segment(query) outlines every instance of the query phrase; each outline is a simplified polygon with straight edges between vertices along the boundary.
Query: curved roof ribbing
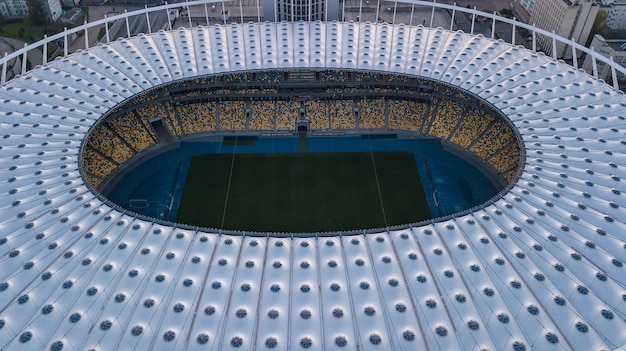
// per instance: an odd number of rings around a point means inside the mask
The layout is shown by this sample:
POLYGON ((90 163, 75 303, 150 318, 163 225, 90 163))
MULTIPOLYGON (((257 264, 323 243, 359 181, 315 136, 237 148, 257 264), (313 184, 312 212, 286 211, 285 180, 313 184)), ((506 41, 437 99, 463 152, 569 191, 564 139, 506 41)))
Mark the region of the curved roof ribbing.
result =
POLYGON ((415 349, 602 349, 619 347, 626 342, 625 205, 624 189, 626 96, 564 63, 500 41, 446 30, 383 24, 302 22, 298 23, 261 23, 181 29, 104 44, 50 63, 0 87, 0 132, 3 136, 0 152, 0 229, 0 349, 111 349, 310 348, 415 349), (265 238, 237 237, 179 229, 149 222, 111 208, 88 190, 78 170, 79 147, 90 126, 110 108, 145 89, 185 77, 240 70, 285 67, 325 67, 369 69, 419 75, 447 82, 476 94, 502 110, 519 129, 526 148, 526 167, 512 189, 492 204, 465 216, 420 227, 363 236, 316 238, 265 238))

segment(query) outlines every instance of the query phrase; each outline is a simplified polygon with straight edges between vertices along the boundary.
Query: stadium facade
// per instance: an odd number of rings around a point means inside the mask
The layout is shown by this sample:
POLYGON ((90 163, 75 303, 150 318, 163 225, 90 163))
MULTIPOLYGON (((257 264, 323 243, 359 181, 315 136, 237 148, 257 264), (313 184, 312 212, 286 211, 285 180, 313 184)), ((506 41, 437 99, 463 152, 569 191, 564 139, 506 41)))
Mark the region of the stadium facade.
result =
POLYGON ((2 206, 0 248, 0 348, 61 350, 166 349, 383 349, 598 350, 615 349, 626 345, 626 242, 626 220, 624 190, 626 96, 599 80, 542 54, 485 37, 418 26, 363 23, 299 22, 295 23, 261 23, 181 29, 124 39, 61 58, 9 81, 0 88, 2 206), (457 216, 378 232, 352 235, 240 235, 189 228, 142 217, 110 204, 82 177, 80 148, 93 125, 111 109, 143 91, 184 78, 248 70, 293 69, 320 70, 325 68, 389 72, 441 81, 480 97, 500 110, 517 129, 525 149, 525 163, 508 187, 489 203, 457 216))

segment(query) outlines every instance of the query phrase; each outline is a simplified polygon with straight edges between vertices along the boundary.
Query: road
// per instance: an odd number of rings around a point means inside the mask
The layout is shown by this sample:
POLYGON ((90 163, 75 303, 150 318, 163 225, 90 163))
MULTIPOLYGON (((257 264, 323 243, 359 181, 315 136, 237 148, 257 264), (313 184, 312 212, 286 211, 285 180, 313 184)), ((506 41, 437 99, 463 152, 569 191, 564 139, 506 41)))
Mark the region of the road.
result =
MULTIPOLYGON (((105 15, 111 16, 122 13, 126 10, 129 12, 142 8, 140 7, 107 6, 89 6, 89 21, 92 22, 105 18, 105 15)), ((101 25, 99 26, 95 26, 88 29, 88 37, 89 47, 94 46, 97 42, 99 31, 105 26, 101 25)), ((83 34, 70 43, 68 50, 69 53, 73 53, 80 49, 85 49, 85 39, 83 34)))

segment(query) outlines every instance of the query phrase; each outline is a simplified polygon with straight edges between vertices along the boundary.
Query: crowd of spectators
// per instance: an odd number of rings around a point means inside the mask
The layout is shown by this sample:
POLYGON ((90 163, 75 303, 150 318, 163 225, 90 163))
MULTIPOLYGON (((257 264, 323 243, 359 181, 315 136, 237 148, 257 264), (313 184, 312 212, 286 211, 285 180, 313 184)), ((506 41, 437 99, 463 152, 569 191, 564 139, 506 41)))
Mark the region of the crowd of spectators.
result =
POLYGON ((304 102, 305 114, 305 118, 311 120, 311 128, 314 130, 324 130, 330 128, 330 123, 328 109, 328 100, 308 100, 304 102))
POLYGON ((321 72, 321 80, 325 82, 343 82, 347 80, 347 72, 343 71, 329 70, 325 70, 321 72))
POLYGON ((283 100, 275 101, 276 109, 276 130, 295 130, 295 122, 298 116, 298 110, 300 106, 300 103, 292 100, 287 101, 283 100))
POLYGON ((240 73, 235 73, 225 74, 223 77, 223 81, 226 83, 246 83, 251 81, 251 77, 249 76, 253 73, 242 72, 238 72, 240 73))
POLYGON ((453 101, 442 98, 436 98, 433 104, 434 106, 434 113, 433 120, 428 133, 427 134, 443 139, 447 139, 453 131, 459 121, 463 116, 463 106, 453 101))
POLYGON ((466 112, 464 117, 460 122, 450 139, 450 141, 466 149, 487 127, 494 119, 494 116, 478 109, 472 109, 466 112))
POLYGON ((219 105, 219 126, 220 130, 225 131, 231 131, 244 130, 246 129, 245 106, 245 101, 224 101, 219 105))
POLYGON ((176 114, 182 125, 185 135, 214 131, 216 130, 216 106, 214 102, 206 102, 204 103, 199 103, 181 104, 175 107, 176 114))
POLYGON ((114 170, 115 170, 118 165, 103 156, 91 147, 85 147, 83 154, 83 162, 86 172, 89 177, 90 182, 93 186, 97 187, 103 179, 106 179, 109 174, 114 170))
POLYGON ((149 103, 157 99, 162 96, 163 93, 161 89, 157 88, 153 89, 147 90, 135 97, 135 103, 140 104, 145 103, 149 103))
POLYGON ((171 104, 159 103, 154 104, 149 104, 141 106, 140 108, 136 109, 137 113, 145 123, 156 117, 161 117, 167 125, 170 130, 177 136, 182 136, 182 131, 178 121, 172 118, 167 107, 171 104))
POLYGON ((325 70, 318 73, 316 79, 328 82, 354 81, 363 82, 382 80, 414 84, 415 90, 406 93, 423 94, 418 98, 409 98, 398 95, 398 89, 373 86, 337 86, 325 89, 325 93, 337 93, 320 100, 313 97, 277 96, 278 87, 271 86, 231 88, 254 78, 259 82, 271 84, 287 79, 283 71, 242 73, 196 78, 149 90, 111 110, 105 119, 90 132, 83 155, 85 169, 92 184, 97 186, 117 167, 138 153, 157 145, 159 141, 149 121, 160 116, 175 139, 195 134, 216 131, 294 131, 297 119, 308 119, 312 130, 346 130, 369 129, 406 130, 447 140, 471 152, 487 162, 507 179, 515 176, 521 150, 510 125, 490 111, 490 107, 461 90, 442 85, 434 85, 420 78, 371 72, 325 70), (430 101, 422 96, 429 91, 433 94, 430 101), (263 95, 258 99, 248 98, 253 95, 263 95), (237 95, 224 99, 219 95, 237 95), (200 90, 202 95, 193 95, 200 90), (359 96, 362 92, 371 94, 359 96))
POLYGON ((496 120, 491 125, 470 147, 470 151, 483 159, 487 159, 509 143, 515 140, 510 126, 503 120, 496 120))
POLYGON ((331 129, 356 129, 356 119, 354 109, 354 104, 353 100, 331 100, 329 103, 329 109, 331 129))
POLYGON ((126 142, 137 152, 145 150, 155 145, 156 145, 156 140, 154 135, 151 130, 141 123, 131 110, 125 114, 118 115, 116 118, 112 118, 108 120, 112 128, 116 131, 119 136, 123 137, 126 142))
POLYGON ((507 181, 511 181, 515 175, 515 172, 507 172, 510 170, 515 170, 520 156, 521 151, 518 144, 516 143, 502 149, 497 153, 488 159, 488 163, 502 175, 507 181))
POLYGON ((268 83, 273 84, 281 82, 282 74, 280 71, 263 71, 258 73, 257 74, 257 78, 258 82, 263 83, 268 83))
POLYGON ((249 129, 261 131, 274 130, 275 127, 274 122, 276 114, 276 107, 275 102, 271 101, 250 101, 250 109, 251 113, 249 123, 249 129))
POLYGON ((130 148, 102 123, 92 130, 87 141, 88 145, 109 157, 116 163, 121 164, 132 157, 135 153, 130 148))
POLYGON ((361 100, 358 105, 359 105, 359 128, 364 129, 385 129, 385 100, 381 98, 382 99, 373 99, 361 100))
POLYGON ((388 125, 390 129, 414 131, 415 132, 420 132, 423 121, 428 112, 428 105, 425 103, 415 101, 393 100, 387 100, 388 116, 388 125))

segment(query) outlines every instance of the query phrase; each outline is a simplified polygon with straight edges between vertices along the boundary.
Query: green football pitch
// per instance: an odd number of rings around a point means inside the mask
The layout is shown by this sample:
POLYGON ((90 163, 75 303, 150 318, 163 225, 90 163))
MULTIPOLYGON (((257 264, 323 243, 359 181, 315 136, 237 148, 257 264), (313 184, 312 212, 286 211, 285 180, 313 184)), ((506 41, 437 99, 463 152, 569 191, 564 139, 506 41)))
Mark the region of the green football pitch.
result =
POLYGON ((364 229, 410 223, 431 218, 430 213, 412 152, 363 152, 359 153, 302 153, 280 154, 213 154, 197 155, 192 158, 177 214, 177 222, 197 226, 221 229, 266 232, 315 232, 364 229))

